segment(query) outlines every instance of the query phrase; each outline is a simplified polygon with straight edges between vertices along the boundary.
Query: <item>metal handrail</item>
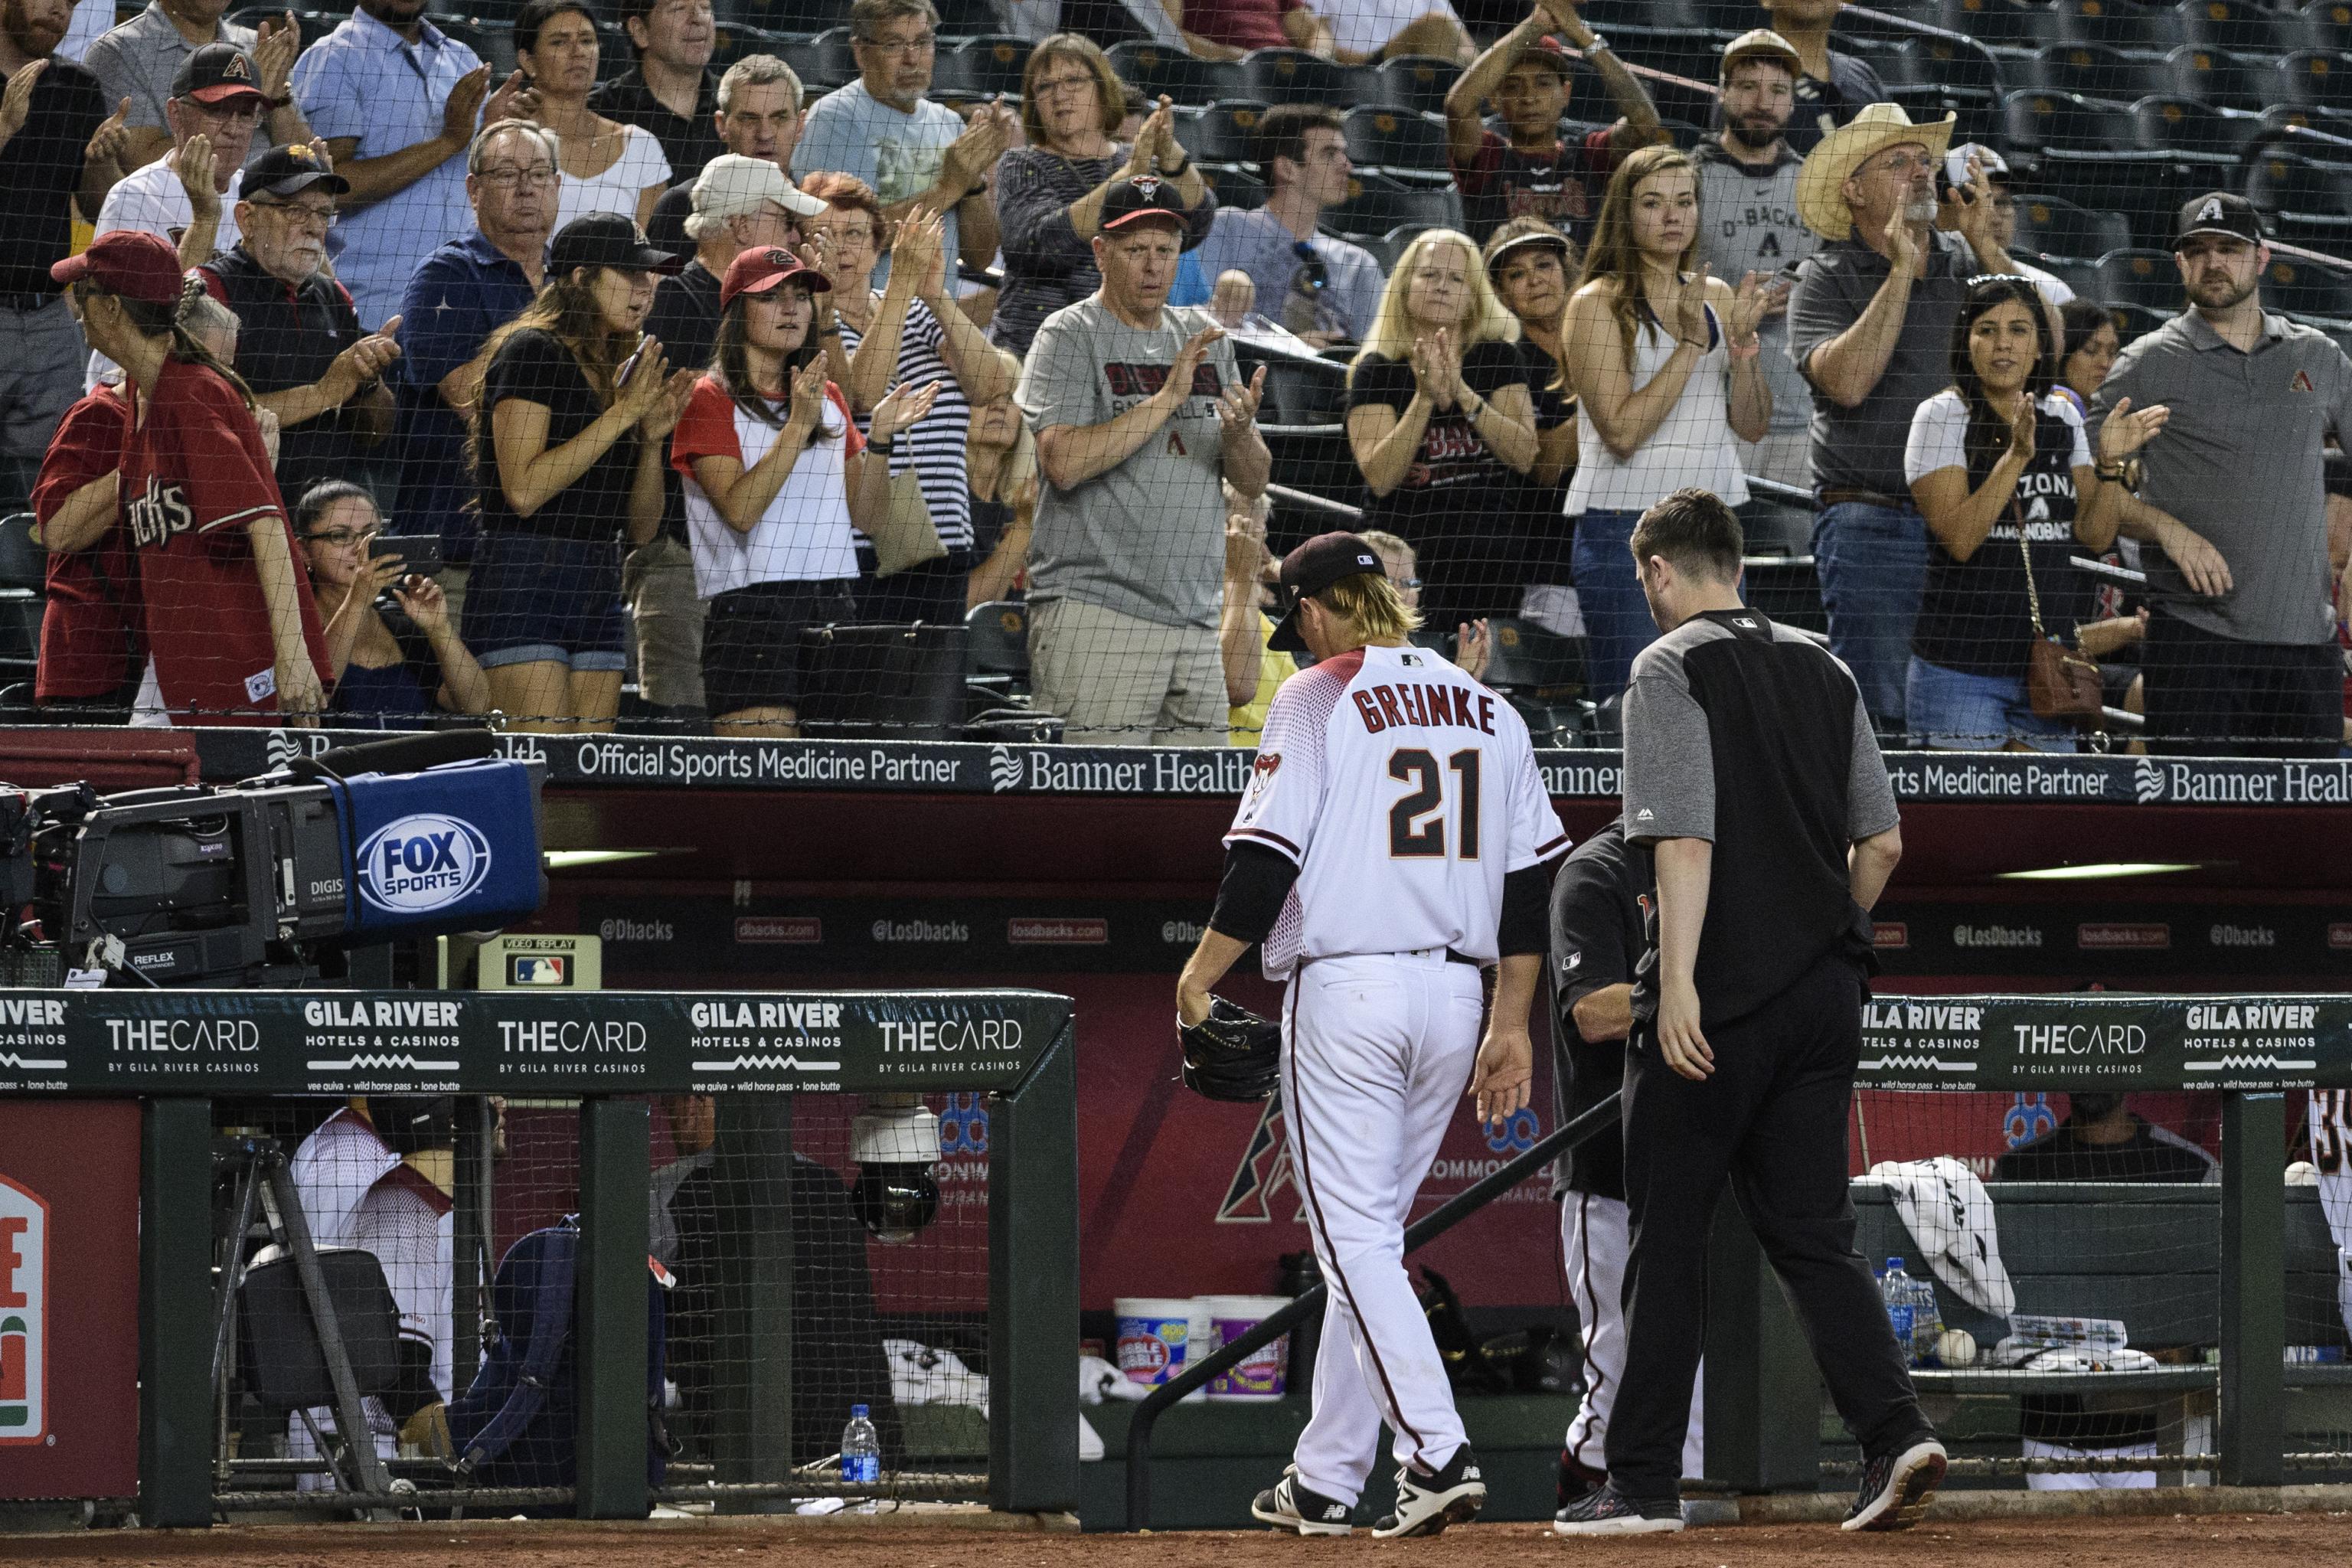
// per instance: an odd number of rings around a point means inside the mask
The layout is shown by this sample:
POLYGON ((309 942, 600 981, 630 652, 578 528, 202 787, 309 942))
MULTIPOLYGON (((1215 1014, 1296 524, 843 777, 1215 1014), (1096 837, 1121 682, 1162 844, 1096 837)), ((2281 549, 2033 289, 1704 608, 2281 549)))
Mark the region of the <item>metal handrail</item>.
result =
MULTIPOLYGON (((1319 1280, 1248 1331, 1157 1388, 1136 1406, 1126 1436, 1126 1529, 1133 1532, 1148 1528, 1150 1496, 1150 1449, 1153 1429, 1160 1415, 1193 1391, 1322 1310, 1328 1286, 1319 1280)), ((1431 1242, 1502 1193, 1524 1180, 1563 1152, 1584 1142, 1618 1121, 1621 1090, 1573 1118, 1494 1172, 1406 1228, 1402 1245, 1407 1255, 1431 1242)))

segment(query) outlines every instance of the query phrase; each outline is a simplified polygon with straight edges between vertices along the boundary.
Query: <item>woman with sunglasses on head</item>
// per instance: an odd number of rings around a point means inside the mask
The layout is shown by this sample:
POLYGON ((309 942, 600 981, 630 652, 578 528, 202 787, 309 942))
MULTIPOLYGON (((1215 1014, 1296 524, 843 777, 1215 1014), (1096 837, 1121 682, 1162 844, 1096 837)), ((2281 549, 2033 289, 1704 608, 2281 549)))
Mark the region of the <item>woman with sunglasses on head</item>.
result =
POLYGON ((384 521, 370 491, 347 480, 331 480, 311 487, 296 504, 295 524, 310 573, 334 680, 330 723, 340 728, 425 728, 438 714, 484 715, 490 708, 488 677, 457 635, 442 588, 429 577, 410 573, 402 557, 373 552, 384 521))
POLYGON ((1173 110, 1165 98, 1150 108, 1130 142, 1116 140, 1126 113, 1126 92, 1099 46, 1077 34, 1058 33, 1037 44, 1024 67, 1021 115, 1027 145, 1007 152, 998 163, 996 195, 1005 277, 989 331, 992 342, 1022 356, 1045 317, 1094 293, 1101 281, 1090 249, 1105 197, 1114 183, 1153 173, 1174 184, 1184 209, 1183 246, 1189 253, 1206 237, 1217 206, 1214 197, 1173 134, 1173 110))
POLYGON ((1953 385, 1919 405, 1906 444, 1906 473, 1930 538, 1929 563, 1908 667, 1905 723, 1912 736, 1939 749, 2072 751, 2076 731, 2066 721, 2036 715, 2027 685, 2037 599, 2042 631, 2068 638, 2094 616, 2092 582, 2070 563, 2074 553, 2105 551, 2121 521, 2123 485, 2102 477, 2162 429, 2169 412, 2161 405, 2137 411, 2122 399, 2101 428, 2095 464, 2080 411, 2052 387, 2056 363, 2041 295, 2023 277, 1991 275, 1970 279, 1949 348, 1953 385))
POLYGON ((846 397, 828 377, 826 357, 815 333, 813 298, 833 285, 788 251, 772 247, 745 251, 730 264, 723 282, 715 367, 695 384, 671 446, 671 462, 686 479, 686 504, 698 592, 709 605, 702 655, 707 706, 720 734, 791 737, 798 734, 800 641, 803 627, 857 620, 856 531, 877 528, 889 501, 888 454, 898 437, 929 411, 940 386, 896 387, 877 403, 870 420, 872 451, 853 420, 846 397))

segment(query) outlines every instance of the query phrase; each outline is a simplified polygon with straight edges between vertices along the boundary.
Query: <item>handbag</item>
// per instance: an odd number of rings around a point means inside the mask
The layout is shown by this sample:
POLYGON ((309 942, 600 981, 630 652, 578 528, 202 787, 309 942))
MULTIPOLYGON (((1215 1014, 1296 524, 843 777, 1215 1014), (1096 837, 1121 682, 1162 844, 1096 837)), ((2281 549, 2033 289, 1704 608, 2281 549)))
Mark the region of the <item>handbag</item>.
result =
MULTIPOLYGON (((950 552, 940 537, 922 492, 919 472, 911 467, 892 476, 889 488, 889 504, 884 519, 871 536, 877 554, 877 577, 880 579, 945 556, 950 552)), ((888 461, 887 451, 877 454, 869 447, 869 454, 888 461)))
POLYGON ((2033 637, 2029 647, 2027 689, 2031 708, 2037 718, 2082 721, 2100 718, 2104 712, 2104 687, 2098 665, 2046 631, 2042 619, 2025 523, 2015 498, 2011 501, 2023 563, 2033 637))

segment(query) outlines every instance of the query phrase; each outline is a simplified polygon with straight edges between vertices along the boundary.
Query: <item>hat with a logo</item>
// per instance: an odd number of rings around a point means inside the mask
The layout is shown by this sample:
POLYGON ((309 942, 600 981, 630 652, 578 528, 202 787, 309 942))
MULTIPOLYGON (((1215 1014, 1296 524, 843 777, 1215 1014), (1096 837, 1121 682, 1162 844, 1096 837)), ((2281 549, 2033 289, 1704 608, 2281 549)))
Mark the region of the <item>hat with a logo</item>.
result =
POLYGON ((52 264, 50 277, 63 286, 87 279, 110 294, 156 304, 176 303, 181 296, 184 274, 176 250, 168 240, 145 231, 113 230, 98 237, 85 251, 52 264))
POLYGON ((1098 227, 1101 232, 1111 232, 1140 223, 1162 222, 1181 226, 1186 222, 1186 211, 1173 183, 1155 174, 1136 175, 1114 184, 1104 198, 1098 227))
POLYGON ((683 263, 668 252, 654 246, 632 219, 618 213, 596 212, 579 216, 555 232, 549 249, 549 268, 562 276, 580 268, 609 268, 625 270, 672 273, 679 269, 683 263))
POLYGON ((176 99, 192 99, 214 107, 247 100, 266 106, 269 100, 260 89, 257 72, 248 58, 233 45, 215 42, 194 50, 180 65, 172 81, 172 96, 176 99))
POLYGON ((825 274, 805 265, 789 250, 774 247, 748 249, 739 254, 730 265, 722 279, 720 299, 722 310, 739 295, 766 293, 793 280, 814 292, 830 291, 832 286, 825 274))
POLYGON ((691 187, 693 210, 698 216, 723 217, 757 213, 765 203, 772 202, 798 218, 822 216, 828 204, 796 189, 772 160, 729 153, 709 160, 691 187))
POLYGON ((2211 233, 2236 237, 2258 245, 2264 240, 2258 211, 2246 198, 2227 192, 2214 191, 2189 200, 2179 209, 2173 245, 2175 249, 2194 235, 2211 233))
POLYGON ((1282 562, 1277 596, 1285 612, 1268 639, 1267 647, 1279 651, 1297 653, 1308 651, 1297 626, 1300 604, 1346 577, 1358 574, 1387 575, 1377 553, 1359 534, 1335 531, 1311 538, 1290 552, 1282 562))
POLYGON ((241 192, 247 199, 258 194, 287 198, 307 189, 318 189, 325 194, 338 195, 347 194, 352 186, 346 177, 335 173, 309 144, 293 143, 271 148, 247 171, 241 192))
POLYGON ((1735 67, 1746 60, 1759 58, 1771 59, 1784 65, 1793 77, 1803 75, 1802 58, 1793 44, 1784 37, 1769 27, 1757 27, 1738 36, 1725 46, 1720 58, 1719 79, 1727 81, 1735 67))
POLYGON ((1547 35, 1526 44, 1513 58, 1510 68, 1531 66, 1550 71, 1563 79, 1570 75, 1570 62, 1564 47, 1556 37, 1547 35))

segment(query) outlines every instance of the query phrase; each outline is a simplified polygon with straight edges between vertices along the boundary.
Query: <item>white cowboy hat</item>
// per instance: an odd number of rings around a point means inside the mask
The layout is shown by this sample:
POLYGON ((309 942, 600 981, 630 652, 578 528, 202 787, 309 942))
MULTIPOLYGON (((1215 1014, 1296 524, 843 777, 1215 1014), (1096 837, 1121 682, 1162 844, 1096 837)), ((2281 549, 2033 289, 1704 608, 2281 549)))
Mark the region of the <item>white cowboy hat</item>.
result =
POLYGON ((1843 195, 1843 185, 1866 160, 1887 148, 1906 143, 1923 144, 1931 162, 1944 157, 1956 125, 1956 115, 1948 112, 1941 121, 1914 123, 1897 103, 1874 103, 1864 108, 1852 121, 1829 132, 1805 158, 1797 183, 1796 202, 1800 221, 1825 240, 1841 241, 1852 237, 1852 214, 1843 195))

